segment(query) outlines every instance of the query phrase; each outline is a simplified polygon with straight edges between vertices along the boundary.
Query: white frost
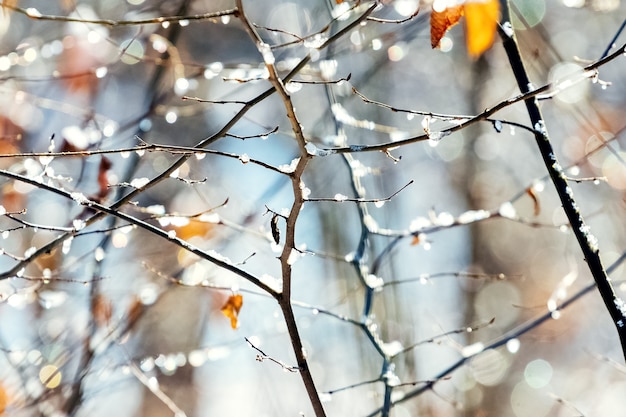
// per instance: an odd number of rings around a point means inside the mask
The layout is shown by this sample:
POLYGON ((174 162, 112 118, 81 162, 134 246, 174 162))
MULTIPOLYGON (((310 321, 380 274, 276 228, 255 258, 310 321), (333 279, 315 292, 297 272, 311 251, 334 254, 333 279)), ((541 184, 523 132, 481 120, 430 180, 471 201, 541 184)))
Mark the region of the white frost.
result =
POLYGON ((158 220, 159 224, 163 227, 169 226, 182 227, 188 225, 190 221, 188 217, 174 216, 166 216, 158 218, 158 220))
POLYGON ((302 197, 303 199, 307 199, 310 195, 311 194, 311 190, 307 187, 303 181, 301 181, 299 185, 299 187, 301 190, 302 197))
POLYGON ((219 214, 217 213, 205 213, 198 217, 198 220, 202 222, 211 223, 215 224, 220 223, 221 219, 219 214))
POLYGON ((150 206, 149 206, 144 209, 146 213, 157 215, 164 215, 165 213, 165 207, 162 205, 152 205, 150 206))
POLYGON ((483 351, 484 351, 484 345, 482 342, 479 342, 463 347, 461 353, 465 358, 474 356, 483 351))
POLYGON ((268 274, 262 274, 260 278, 261 282, 267 285, 279 293, 282 289, 282 279, 278 279, 268 274))
POLYGON ((37 9, 32 7, 26 9, 26 14, 30 17, 32 17, 37 18, 42 16, 41 12, 37 9))
POLYGON ((298 158, 293 159, 290 163, 291 164, 285 164, 278 166, 278 170, 282 172, 287 174, 292 173, 295 171, 296 167, 300 160, 299 156, 298 158))
POLYGON ((386 371, 382 376, 382 377, 386 382, 388 386, 397 386, 401 384, 401 380, 400 379, 396 374, 395 372, 395 368, 394 364, 391 364, 386 371))
POLYGON ((502 24, 502 28, 505 34, 510 38, 512 38, 514 35, 514 31, 511 22, 507 21, 502 24))
POLYGON ((614 302, 616 306, 619 310, 622 316, 622 317, 626 318, 626 304, 623 299, 622 299, 619 297, 615 297, 614 300, 614 302))
POLYGON ((133 179, 130 183, 130 186, 135 188, 137 189, 141 189, 146 186, 149 182, 150 181, 149 178, 145 177, 141 177, 143 178, 137 178, 133 179))
POLYGON ((432 224, 427 218, 423 217, 418 217, 414 219, 410 222, 409 229, 410 232, 414 232, 422 230, 432 226, 432 224))
POLYGON ((90 200, 83 194, 79 192, 74 192, 70 193, 70 196, 73 200, 82 205, 86 205, 90 203, 90 200))
POLYGON ((446 136, 450 135, 450 131, 431 131, 426 134, 428 134, 429 146, 434 147, 438 145, 442 138, 446 137, 446 136))
POLYGON ((547 133, 545 123, 542 119, 535 123, 534 128, 534 129, 536 132, 541 134, 544 135, 547 133))
POLYGON ((486 219, 490 217, 490 212, 486 210, 469 210, 458 216, 458 222, 462 224, 467 224, 486 219))
POLYGON ((384 285, 384 280, 381 278, 373 274, 368 274, 365 278, 365 282, 368 287, 374 290, 381 290, 384 285))
POLYGON ((71 237, 63 241, 62 248, 62 253, 65 255, 67 255, 70 251, 73 240, 73 237, 71 237))
POLYGON ((74 219, 72 223, 75 230, 77 231, 81 230, 86 226, 86 222, 84 220, 80 219, 74 219))
POLYGON ((227 264, 232 265, 232 261, 227 257, 213 250, 209 250, 208 252, 207 250, 207 254, 212 257, 227 264))
POLYGON ((436 221, 439 226, 448 227, 446 226, 450 226, 455 223, 454 222, 454 218, 451 213, 446 212, 442 212, 437 215, 436 221))
POLYGON ((270 46, 270 45, 267 44, 263 42, 259 42, 257 46, 259 51, 261 54, 265 63, 268 65, 273 65, 275 62, 275 58, 270 46))
POLYGON ((324 35, 320 33, 318 33, 313 36, 306 39, 305 40, 303 44, 306 48, 310 48, 317 49, 323 46, 326 41, 328 40, 327 36, 324 35))
POLYGON ((396 340, 395 340, 388 343, 381 343, 381 346, 380 346, 382 350, 385 355, 391 357, 396 355, 402 352, 404 348, 401 342, 396 340))
POLYGON ((296 261, 304 255, 299 251, 295 249, 292 249, 289 256, 287 260, 287 264, 290 265, 296 264, 295 263, 296 261))
POLYGON ((379 227, 375 219, 369 214, 368 214, 363 217, 363 222, 370 232, 374 233, 374 232, 378 231, 379 227))
POLYGON ((517 214, 515 208, 511 202, 505 202, 500 206, 498 211, 499 215, 505 218, 512 219, 513 219, 517 218, 517 214))

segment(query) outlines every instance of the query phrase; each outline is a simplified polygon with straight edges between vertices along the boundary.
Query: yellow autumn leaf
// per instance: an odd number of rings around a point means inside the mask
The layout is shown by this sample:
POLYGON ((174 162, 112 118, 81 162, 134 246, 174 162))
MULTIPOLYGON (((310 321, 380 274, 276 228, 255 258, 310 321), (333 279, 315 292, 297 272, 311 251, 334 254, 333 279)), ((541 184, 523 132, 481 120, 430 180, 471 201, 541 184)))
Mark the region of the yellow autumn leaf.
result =
POLYGON ((236 329, 238 325, 238 315, 241 309, 243 302, 243 296, 239 294, 235 294, 230 296, 222 307, 221 311, 226 317, 230 318, 232 328, 236 329))
POLYGON ((486 0, 484 1, 473 1, 465 3, 464 7, 464 11, 466 22, 466 39, 468 54, 473 57, 478 57, 491 47, 493 43, 497 29, 497 24, 499 19, 500 7, 499 0, 486 0))

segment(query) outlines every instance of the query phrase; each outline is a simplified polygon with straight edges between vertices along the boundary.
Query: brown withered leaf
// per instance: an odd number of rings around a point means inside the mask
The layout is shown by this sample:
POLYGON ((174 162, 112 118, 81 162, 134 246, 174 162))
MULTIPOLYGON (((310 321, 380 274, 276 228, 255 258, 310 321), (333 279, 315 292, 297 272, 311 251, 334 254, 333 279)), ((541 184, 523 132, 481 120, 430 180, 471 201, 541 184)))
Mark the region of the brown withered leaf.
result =
POLYGON ((58 72, 64 76, 61 79, 62 83, 68 92, 79 94, 83 94, 91 99, 97 91, 99 80, 92 69, 101 65, 89 49, 91 46, 86 42, 82 42, 79 38, 67 37, 67 46, 63 49, 58 66, 58 72))
POLYGON ((112 165, 111 161, 107 157, 103 156, 100 162, 98 172, 98 184, 99 188, 98 197, 102 198, 106 196, 108 192, 108 187, 109 185, 107 176, 108 172, 112 165))
POLYGON ((464 5, 462 4, 447 8, 442 11, 438 11, 433 8, 430 19, 431 35, 431 44, 432 48, 438 48, 440 41, 447 31, 447 30, 458 23, 464 12, 464 5))
POLYGON ((105 327, 109 325, 112 317, 112 304, 110 300, 105 296, 101 294, 95 296, 92 302, 92 311, 93 317, 95 322, 98 327, 105 327))
POLYGON ((136 321, 140 318, 144 311, 144 305, 138 297, 135 297, 131 303, 128 308, 127 315, 127 319, 129 326, 133 326, 136 321))
POLYGON ((234 294, 229 297, 224 305, 222 306, 221 311, 224 315, 230 319, 232 329, 236 329, 238 325, 238 315, 241 309, 243 302, 243 296, 240 294, 234 294))

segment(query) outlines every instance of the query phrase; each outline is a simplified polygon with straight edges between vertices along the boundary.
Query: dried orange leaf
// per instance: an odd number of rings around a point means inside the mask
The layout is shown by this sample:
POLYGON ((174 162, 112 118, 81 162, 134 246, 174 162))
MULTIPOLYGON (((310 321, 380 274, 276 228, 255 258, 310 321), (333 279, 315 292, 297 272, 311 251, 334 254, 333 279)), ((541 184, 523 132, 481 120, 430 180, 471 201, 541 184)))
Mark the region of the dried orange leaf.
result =
POLYGON ((2 9, 3 16, 8 16, 10 11, 12 11, 12 9, 17 7, 19 2, 18 0, 4 0, 0 6, 2 9))
POLYGON ((208 222, 204 222, 196 219, 192 217, 189 222, 185 225, 181 226, 175 226, 174 229, 176 232, 176 236, 184 240, 188 240, 195 237, 203 238, 207 238, 214 230, 214 224, 208 222))
POLYGON ((230 318, 232 328, 236 329, 238 325, 238 315, 242 306, 243 302, 243 296, 239 294, 236 294, 229 297, 224 305, 222 306, 221 311, 226 317, 230 318))
POLYGON ((533 201, 534 209, 534 214, 535 216, 539 215, 541 210, 540 205, 539 198, 536 192, 533 188, 534 187, 527 187, 526 192, 533 201))
POLYGON ((0 416, 6 409, 6 408, 9 403, 9 398, 4 387, 5 386, 0 385, 0 416))
POLYGON ((464 6, 462 4, 447 8, 442 11, 439 11, 433 7, 430 19, 431 33, 431 44, 432 48, 438 48, 441 38, 445 35, 446 31, 457 23, 463 15, 464 6))
POLYGON ((412 246, 420 244, 421 240, 420 237, 420 235, 414 235, 412 239, 411 244, 412 246))
POLYGON ((499 0, 487 0, 483 1, 474 1, 465 3, 464 7, 466 23, 466 39, 468 52, 470 56, 477 57, 490 48, 494 40, 497 28, 497 23, 499 19, 500 7, 499 0))

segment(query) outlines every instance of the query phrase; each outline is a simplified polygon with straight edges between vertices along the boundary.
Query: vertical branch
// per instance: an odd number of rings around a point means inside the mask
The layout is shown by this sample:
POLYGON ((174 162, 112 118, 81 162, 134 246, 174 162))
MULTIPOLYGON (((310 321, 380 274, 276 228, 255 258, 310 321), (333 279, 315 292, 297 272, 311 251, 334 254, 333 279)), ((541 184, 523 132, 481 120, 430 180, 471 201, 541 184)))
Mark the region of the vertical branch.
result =
POLYGON ((300 157, 295 169, 291 176, 293 195, 294 200, 289 214, 286 220, 286 230, 283 250, 279 258, 281 263, 283 286, 281 295, 276 297, 281 309, 290 337, 293 349, 303 382, 316 416, 325 417, 325 412, 309 368, 291 303, 292 268, 290 259, 295 250, 295 230, 298 217, 304 203, 302 176, 306 167, 312 157, 305 148, 307 143, 290 96, 274 65, 275 59, 270 46, 263 41, 247 18, 244 10, 242 0, 237 0, 236 4, 239 11, 239 17, 250 36, 254 40, 268 70, 270 82, 282 100, 299 148, 300 157))
MULTIPOLYGON (((589 226, 585 222, 579 209, 562 167, 555 153, 539 107, 535 98, 527 98, 525 103, 530 120, 533 127, 534 136, 540 153, 560 199, 563 208, 605 305, 611 316, 616 327, 621 344, 623 353, 626 359, 626 307, 623 300, 617 296, 600 258, 597 238, 591 234, 589 226)), ((507 0, 502 0, 502 22, 500 26, 500 33, 510 65, 522 94, 529 92, 533 89, 523 62, 514 33, 511 27, 507 0)))

